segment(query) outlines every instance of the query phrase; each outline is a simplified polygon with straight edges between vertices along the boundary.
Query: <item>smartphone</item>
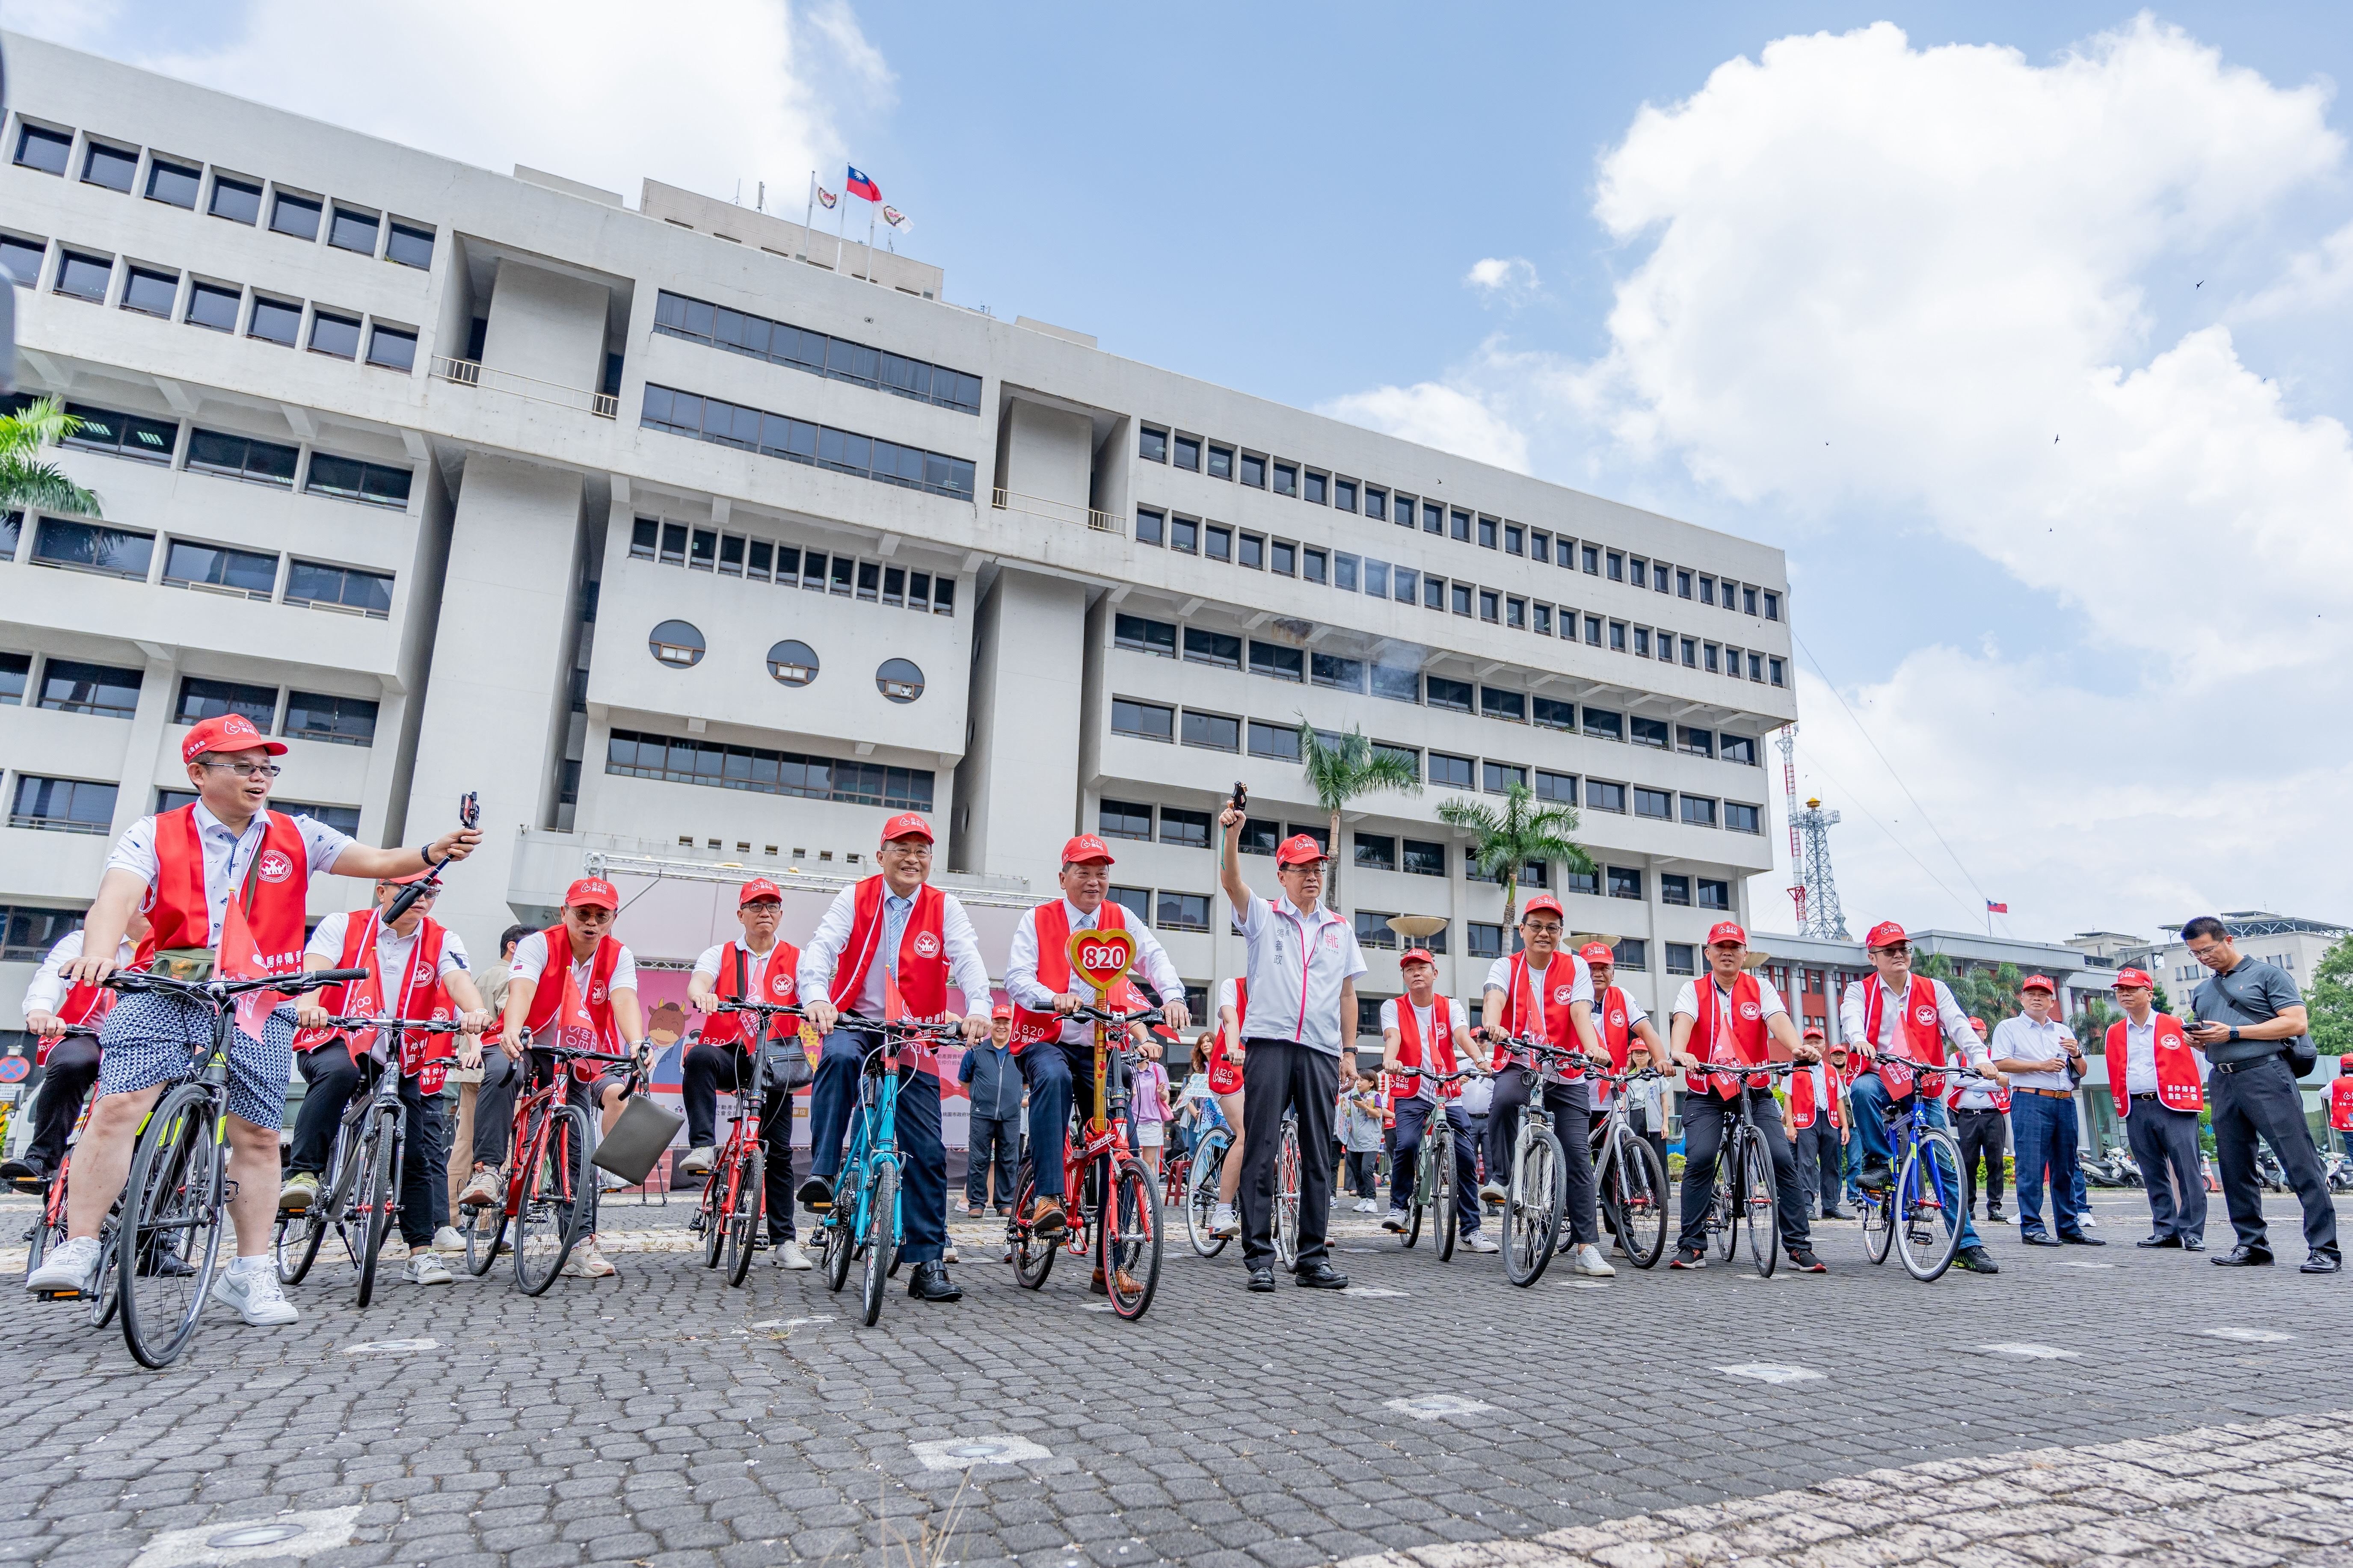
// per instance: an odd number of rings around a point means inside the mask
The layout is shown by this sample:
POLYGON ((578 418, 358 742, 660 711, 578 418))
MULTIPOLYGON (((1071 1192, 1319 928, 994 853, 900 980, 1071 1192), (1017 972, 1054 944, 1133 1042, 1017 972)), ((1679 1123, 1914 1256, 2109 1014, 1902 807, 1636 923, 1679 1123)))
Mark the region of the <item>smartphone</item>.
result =
POLYGON ((1238 810, 1245 810, 1247 806, 1247 791, 1245 784, 1238 780, 1234 784, 1231 798, 1232 805, 1238 810))
POLYGON ((469 791, 462 795, 459 813, 462 826, 470 829, 478 827, 480 816, 478 792, 469 791))

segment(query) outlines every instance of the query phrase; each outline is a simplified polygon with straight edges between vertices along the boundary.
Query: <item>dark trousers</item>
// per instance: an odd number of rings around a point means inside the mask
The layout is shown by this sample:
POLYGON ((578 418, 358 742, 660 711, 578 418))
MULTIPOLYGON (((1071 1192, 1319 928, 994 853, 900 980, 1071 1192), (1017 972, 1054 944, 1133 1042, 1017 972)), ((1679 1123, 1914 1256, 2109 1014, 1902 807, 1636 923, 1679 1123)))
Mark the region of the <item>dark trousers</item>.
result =
MULTIPOLYGON (((1083 1102, 1092 1115, 1093 1089, 1093 1047, 1057 1040, 1037 1042, 1027 1047, 1016 1057, 1029 1089, 1029 1145, 1038 1196, 1064 1197, 1069 1131, 1073 1104, 1083 1102)), ((1121 1093, 1121 1058, 1114 1053, 1106 1063, 1105 1100, 1121 1093)), ((1134 1142, 1131 1123, 1130 1143, 1134 1142)))
POLYGON ((1359 1199, 1373 1199, 1377 1194, 1377 1167, 1379 1156, 1379 1150, 1349 1151, 1345 1153, 1351 1189, 1359 1199))
MULTIPOLYGON (((1552 1117, 1555 1134, 1560 1144, 1567 1173, 1567 1220, 1572 1246, 1598 1245, 1597 1199, 1590 1144, 1591 1121, 1589 1082, 1545 1083, 1544 1105, 1552 1117)), ((1487 1130, 1486 1161, 1490 1182, 1509 1183, 1512 1153, 1518 1134, 1520 1119, 1530 1097, 1531 1075, 1524 1069, 1509 1068, 1496 1076, 1487 1130)))
MULTIPOLYGON (((1682 1184, 1682 1217, 1678 1248, 1704 1248, 1705 1215, 1713 1199, 1718 1163, 1728 1128, 1737 1123, 1735 1104, 1711 1092, 1686 1094, 1683 1106, 1686 1163, 1682 1184)), ((1795 1154, 1784 1130, 1778 1104, 1768 1089, 1749 1089, 1747 1093, 1752 1121, 1761 1133, 1772 1163, 1776 1185, 1778 1226, 1783 1247, 1792 1253, 1810 1247, 1810 1196, 1798 1180, 1795 1154)))
POLYGON ((2154 1099, 2133 1098, 2125 1121, 2128 1142, 2143 1174, 2151 1211, 2153 1234, 2158 1237, 2177 1237, 2202 1240, 2208 1206, 2202 1178, 2198 1112, 2168 1110, 2154 1099))
POLYGON ((2353 1129, 2337 1131, 2337 1134, 2345 1153, 2348 1158, 2353 1158, 2353 1129))
MULTIPOLYGON (((2269 1250, 2255 1163, 2258 1137, 2269 1142, 2303 1208, 2306 1244, 2312 1254, 2338 1257, 2335 1209, 2302 1108, 2301 1094, 2282 1053, 2227 1071, 2214 1071, 2210 1079, 2211 1120, 2216 1140, 2218 1173, 2239 1246, 2269 1250)), ((2145 1178, 2154 1176, 2144 1163, 2145 1178)))
MULTIPOLYGON (((399 1094, 404 1110, 400 1175, 399 1218, 402 1236, 413 1247, 428 1244, 438 1228, 448 1223, 445 1131, 438 1099, 423 1096, 416 1077, 403 1077, 399 1094)), ((306 1172, 324 1177, 340 1121, 353 1096, 373 1089, 377 1069, 372 1060, 364 1068, 342 1041, 331 1041, 296 1057, 307 1088, 297 1119, 289 1162, 290 1172, 306 1172)))
POLYGON ((686 1052, 681 1066, 681 1091, 690 1149, 711 1147, 716 1143, 718 1094, 723 1089, 732 1091, 737 1087, 736 1066, 743 1058, 733 1044, 698 1043, 686 1052))
MULTIPOLYGON (((945 1153, 941 1136, 941 1094, 938 1078, 933 1074, 902 1068, 897 1100, 895 1137, 901 1159, 902 1258, 909 1264, 936 1262, 944 1251, 946 1234, 945 1153)), ((873 1039, 867 1032, 838 1029, 827 1037, 815 1078, 811 1103, 812 1173, 831 1182, 840 1172, 849 1120, 859 1106, 858 1079, 864 1053, 873 1039)))
POLYGON ((1845 1148, 1840 1131, 1818 1109, 1812 1124, 1797 1131, 1794 1146, 1799 1187, 1811 1204, 1818 1193, 1820 1212, 1826 1216, 1838 1209, 1845 1148))
MULTIPOLYGON (((524 1062, 510 1061, 500 1049, 485 1047, 483 1063, 484 1075, 476 1093, 474 1163, 497 1168, 507 1162, 516 1100, 522 1094, 526 1074, 542 1079, 559 1070, 563 1073, 565 1103, 585 1111, 592 1155, 601 1123, 600 1086, 604 1079, 583 1083, 566 1068, 559 1069, 544 1053, 531 1053, 524 1062)), ((591 1235, 595 1231, 601 1184, 593 1167, 586 1188, 589 1210, 586 1223, 591 1235)))
POLYGON ((2080 1234, 2081 1221, 2074 1184, 2079 1165, 2079 1138, 2073 1098, 2056 1099, 2025 1090, 2015 1091, 2010 1117, 2016 1136, 2016 1185, 2021 1237, 2044 1235, 2043 1194, 2046 1164, 2048 1168, 2052 1227, 2063 1237, 2080 1234))
POLYGON ((1988 1216, 1991 1218, 2001 1215, 2004 1184, 2004 1162, 2007 1120, 2002 1111, 1989 1107, 1954 1110, 1956 1140, 1959 1145, 1966 1207, 1974 1215, 1979 1163, 1984 1164, 1988 1216))
MULTIPOLYGON (((1396 1105, 1396 1124, 1392 1131, 1392 1191, 1390 1208, 1403 1210, 1412 1196, 1417 1178, 1419 1157, 1434 1106, 1432 1101, 1417 1099, 1401 1100, 1396 1105)), ((1446 1105, 1446 1118, 1451 1131, 1458 1232, 1464 1237, 1477 1233, 1482 1221, 1477 1192, 1478 1183, 1475 1138, 1469 1117, 1457 1102, 1446 1105)))
POLYGON ((974 1115, 969 1121, 966 1206, 977 1209, 992 1200, 1000 1212, 1009 1207, 1015 1197, 1015 1173, 1020 1139, 1020 1119, 1015 1116, 987 1117, 974 1115))
MULTIPOLYGON (((765 1089, 756 1133, 764 1152, 764 1205, 769 1238, 774 1242, 796 1238, 791 1094, 771 1084, 765 1089)), ((691 1148, 712 1146, 716 1142, 718 1092, 736 1090, 740 1085, 739 1072, 749 1064, 744 1053, 734 1045, 698 1045, 688 1053, 682 1073, 691 1148)))
POLYGON ((44 1079, 34 1109, 34 1135, 24 1154, 25 1162, 46 1175, 53 1173, 64 1155, 70 1132, 84 1100, 99 1076, 100 1057, 99 1039, 83 1036, 67 1036, 53 1047, 44 1066, 44 1079))
POLYGON ((1325 1259, 1333 1167, 1324 1154, 1331 1147, 1337 1088, 1337 1058, 1298 1042, 1246 1038, 1244 1070, 1244 1161, 1237 1195, 1245 1263, 1254 1268, 1272 1258, 1273 1205, 1283 1117, 1295 1111, 1300 1154, 1298 1244, 1294 1268, 1303 1268, 1325 1259))

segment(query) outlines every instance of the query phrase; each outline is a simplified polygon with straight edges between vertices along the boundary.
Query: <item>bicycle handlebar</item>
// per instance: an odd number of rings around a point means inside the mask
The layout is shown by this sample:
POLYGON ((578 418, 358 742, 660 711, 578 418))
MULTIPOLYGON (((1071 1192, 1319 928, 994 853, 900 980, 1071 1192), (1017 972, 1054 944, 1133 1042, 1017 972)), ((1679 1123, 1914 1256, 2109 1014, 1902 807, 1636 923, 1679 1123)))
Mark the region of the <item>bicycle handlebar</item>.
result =
POLYGON ((1974 1072, 1975 1069, 1966 1065, 1947 1065, 1928 1063, 1909 1058, 1874 1050, 1869 1054, 1875 1063, 1894 1064, 1907 1067, 1915 1072, 1953 1076, 1974 1072))
POLYGON ((102 983, 120 993, 174 994, 212 1003, 259 990, 276 990, 290 995, 305 994, 331 985, 365 980, 371 972, 360 967, 236 979, 213 978, 201 981, 184 981, 145 971, 116 971, 102 983))
POLYGON ((1156 1007, 1124 1013, 1092 1005, 1081 1005, 1067 1016, 1099 1020, 1121 1028, 1132 1024, 1160 1022, 1166 1017, 1164 1008, 1156 1007))
POLYGON ((519 1030, 519 1043, 522 1049, 542 1052, 560 1059, 601 1061, 620 1064, 632 1063, 637 1059, 633 1053, 612 1054, 587 1050, 557 1043, 540 1043, 528 1029, 519 1030))
POLYGON ((788 1015, 802 1016, 802 1008, 798 1003, 787 1004, 763 1003, 746 999, 731 999, 712 1009, 712 1013, 736 1013, 757 1014, 766 1016, 788 1015))
POLYGON ((843 1012, 838 1016, 836 1027, 871 1033, 888 1033, 902 1036, 932 1036, 943 1037, 962 1033, 963 1020, 958 1019, 927 1022, 903 1018, 895 1020, 875 1019, 843 1012))
POLYGON ((351 1015, 330 1016, 326 1026, 336 1029, 352 1030, 373 1028, 391 1028, 402 1031, 443 1034, 465 1032, 465 1026, 460 1021, 443 1019, 406 1019, 389 1016, 351 1015))

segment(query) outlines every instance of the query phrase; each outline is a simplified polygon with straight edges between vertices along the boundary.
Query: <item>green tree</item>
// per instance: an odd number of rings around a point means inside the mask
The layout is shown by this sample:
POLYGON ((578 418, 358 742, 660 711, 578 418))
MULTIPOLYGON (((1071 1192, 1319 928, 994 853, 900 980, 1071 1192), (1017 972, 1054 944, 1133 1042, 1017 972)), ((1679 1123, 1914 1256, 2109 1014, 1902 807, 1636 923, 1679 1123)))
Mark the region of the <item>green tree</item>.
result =
POLYGON ((1536 807, 1532 791, 1524 783, 1511 785, 1500 811, 1484 802, 1459 798, 1440 803, 1436 813, 1441 820, 1473 836, 1468 853, 1482 875, 1502 882, 1505 891, 1504 922, 1507 931, 1515 928, 1519 879, 1529 865, 1558 862, 1590 875, 1597 869, 1586 852, 1569 837, 1578 826, 1578 814, 1565 804, 1536 807))
POLYGON ((1328 738, 1303 718, 1298 730, 1303 772, 1328 819, 1330 866, 1326 902, 1337 912, 1343 911, 1339 890, 1342 860, 1340 829, 1342 810, 1353 800, 1376 791, 1391 790, 1418 794, 1421 787, 1418 761, 1400 752, 1375 747, 1359 730, 1328 738))
POLYGON ((1935 953, 1923 955, 1915 963, 1915 971, 1925 976, 1944 981, 1964 1012, 1985 1022, 1990 1029, 2003 1020, 2020 1015, 2022 1010, 2018 999, 2021 973, 2014 963, 2003 963, 1993 967, 1960 963, 1947 954, 1935 953))
POLYGON ((58 398, 50 397, 36 401, 16 414, 0 415, 0 510, 29 507, 98 518, 100 505, 95 494, 75 483, 53 464, 41 459, 41 451, 77 431, 81 421, 65 413, 58 398))
POLYGON ((2124 1015, 2111 1005, 2105 997, 2094 996, 2088 1000, 2084 1008, 2067 1025, 2087 1054, 2104 1054, 2108 1027, 2124 1015))
POLYGON ((2316 1048, 2324 1056, 2340 1056, 2353 1051, 2353 937, 2342 938, 2327 951, 2316 969, 2307 1002, 2312 1034, 2316 1048))

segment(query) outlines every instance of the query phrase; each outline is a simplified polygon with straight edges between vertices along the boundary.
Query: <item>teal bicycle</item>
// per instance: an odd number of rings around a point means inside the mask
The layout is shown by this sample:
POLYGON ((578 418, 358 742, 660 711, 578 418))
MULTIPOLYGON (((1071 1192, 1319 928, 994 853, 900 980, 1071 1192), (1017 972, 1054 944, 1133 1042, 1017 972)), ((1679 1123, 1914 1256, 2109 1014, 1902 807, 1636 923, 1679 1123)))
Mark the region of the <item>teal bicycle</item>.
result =
POLYGON ((1957 1253, 1961 1228, 1967 1218, 1958 1143, 1948 1131, 1928 1121, 1928 1107, 1934 1101, 1927 1083, 1963 1071, 1873 1051, 1874 1063, 1896 1063, 1911 1069, 1919 1079, 1906 1110, 1887 1119, 1887 1131, 1896 1175, 1891 1187, 1860 1190, 1859 1212, 1868 1257, 1874 1265, 1884 1263, 1892 1243, 1913 1279, 1930 1283, 1947 1272, 1957 1253))
POLYGON ((960 1041, 963 1025, 956 1021, 931 1024, 904 1020, 884 1021, 841 1014, 835 1028, 865 1036, 869 1042, 861 1055, 858 1110, 851 1120, 849 1142, 829 1207, 818 1226, 816 1240, 824 1256, 823 1273, 829 1290, 839 1292, 847 1283, 853 1263, 862 1263, 862 1323, 871 1327, 879 1320, 885 1282, 897 1273, 904 1232, 901 1201, 902 1155, 896 1141, 896 1111, 900 1084, 913 1066, 899 1062, 899 1047, 906 1041, 960 1041))

